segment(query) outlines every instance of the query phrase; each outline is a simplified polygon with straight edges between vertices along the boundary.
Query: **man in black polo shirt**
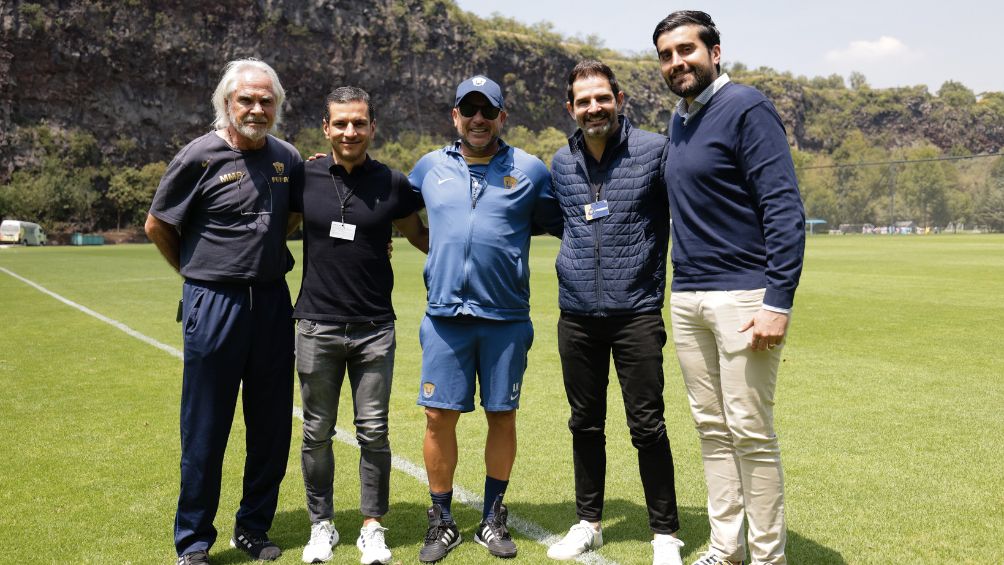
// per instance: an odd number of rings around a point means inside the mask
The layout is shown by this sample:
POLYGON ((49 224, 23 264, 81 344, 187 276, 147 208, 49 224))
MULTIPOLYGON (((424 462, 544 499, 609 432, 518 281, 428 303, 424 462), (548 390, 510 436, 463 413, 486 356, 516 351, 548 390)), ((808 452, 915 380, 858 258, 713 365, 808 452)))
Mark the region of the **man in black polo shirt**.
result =
POLYGON ((395 347, 394 313, 391 300, 393 274, 387 249, 393 223, 417 249, 428 252, 428 231, 417 215, 422 203, 411 188, 407 177, 368 157, 367 148, 375 132, 374 114, 367 92, 355 87, 340 87, 326 97, 323 129, 333 149, 329 155, 306 163, 303 191, 291 194, 291 212, 303 214, 304 248, 303 280, 294 311, 296 323, 296 366, 300 377, 304 421, 301 459, 309 514, 312 524, 310 539, 302 554, 304 563, 328 561, 339 536, 331 521, 334 515, 332 498, 334 462, 331 444, 337 415, 340 390, 347 367, 354 405, 356 437, 361 449, 359 467, 363 523, 357 543, 362 563, 389 563, 391 557, 379 519, 388 511, 391 453, 388 438, 388 406, 391 387, 395 347))

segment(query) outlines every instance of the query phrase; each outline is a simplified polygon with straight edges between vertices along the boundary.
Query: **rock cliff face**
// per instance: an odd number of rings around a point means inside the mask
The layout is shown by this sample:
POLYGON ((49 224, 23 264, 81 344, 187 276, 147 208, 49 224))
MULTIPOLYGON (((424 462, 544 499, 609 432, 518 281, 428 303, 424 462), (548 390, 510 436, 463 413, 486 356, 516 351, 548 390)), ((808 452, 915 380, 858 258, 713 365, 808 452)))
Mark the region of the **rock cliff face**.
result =
MULTIPOLYGON (((3 38, 0 44, 0 125, 5 133, 14 125, 46 124, 89 131, 103 143, 119 140, 135 143, 135 163, 169 159, 186 141, 210 129, 213 118, 209 98, 224 63, 233 58, 254 56, 274 66, 287 92, 282 133, 292 137, 303 127, 319 127, 323 98, 334 86, 358 85, 371 93, 382 135, 388 139, 404 131, 446 136, 452 131, 449 116, 455 84, 476 73, 488 73, 507 87, 511 123, 535 130, 552 125, 567 129, 569 122, 560 104, 564 74, 575 63, 572 55, 556 46, 525 47, 517 37, 500 36, 487 46, 475 28, 479 20, 464 17, 451 2, 440 0, 260 0, 256 2, 183 0, 167 3, 140 1, 113 2, 66 0, 41 5, 13 0, 0 4, 3 38)), ((0 140, 4 158, 17 151, 8 138, 0 140)), ((3 158, 8 173, 14 163, 3 158)))
MULTIPOLYGON (((302 128, 318 127, 323 96, 335 86, 353 84, 371 92, 382 139, 390 139, 405 131, 447 137, 452 133, 449 115, 455 84, 474 73, 486 73, 504 84, 511 125, 523 125, 535 131, 551 126, 567 132, 573 126, 563 109, 565 77, 580 55, 560 43, 505 29, 484 29, 490 24, 459 10, 450 0, 235 0, 154 2, 150 0, 50 0, 43 3, 1 0, 0 15, 0 183, 31 156, 24 155, 14 132, 20 127, 47 124, 53 128, 89 131, 103 146, 120 148, 106 156, 113 162, 136 164, 168 159, 187 141, 209 129, 213 118, 209 98, 226 60, 253 55, 274 65, 288 93, 282 135, 294 138, 302 128)), ((795 147, 826 151, 840 140, 814 126, 828 110, 838 114, 827 119, 901 145, 924 138, 946 148, 959 144, 973 151, 998 151, 1004 144, 1004 114, 977 119, 966 113, 962 120, 948 110, 932 114, 931 95, 904 96, 902 108, 891 114, 871 115, 867 106, 834 111, 832 100, 807 91, 799 80, 770 80, 753 82, 775 100, 795 147)), ((653 60, 613 63, 629 96, 628 115, 644 126, 661 129, 673 106, 653 60)))

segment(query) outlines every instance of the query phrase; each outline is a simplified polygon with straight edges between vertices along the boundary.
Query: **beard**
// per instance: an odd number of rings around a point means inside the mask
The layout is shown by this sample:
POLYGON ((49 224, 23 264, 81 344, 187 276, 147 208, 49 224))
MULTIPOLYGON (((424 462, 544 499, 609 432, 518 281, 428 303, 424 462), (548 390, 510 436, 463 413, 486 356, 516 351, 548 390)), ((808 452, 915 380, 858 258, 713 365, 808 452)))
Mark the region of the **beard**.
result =
POLYGON ((665 77, 665 81, 671 91, 676 95, 682 98, 691 98, 695 97, 705 90, 708 86, 715 81, 712 77, 710 68, 699 66, 692 66, 690 71, 680 74, 665 77), (674 79, 681 76, 685 78, 689 76, 693 80, 674 84, 674 79))
POLYGON ((586 136, 593 137, 608 137, 618 124, 619 120, 604 111, 601 115, 586 116, 584 123, 592 119, 601 118, 606 118, 606 123, 600 126, 594 126, 582 127, 583 132, 586 136))
POLYGON ((256 122, 248 120, 241 123, 235 121, 231 118, 231 124, 240 135, 254 142, 258 142, 265 138, 271 128, 268 127, 267 122, 256 122))
POLYGON ((461 132, 461 143, 475 153, 481 153, 492 148, 499 138, 500 132, 494 132, 485 143, 477 143, 471 139, 471 136, 469 130, 466 132, 461 132))

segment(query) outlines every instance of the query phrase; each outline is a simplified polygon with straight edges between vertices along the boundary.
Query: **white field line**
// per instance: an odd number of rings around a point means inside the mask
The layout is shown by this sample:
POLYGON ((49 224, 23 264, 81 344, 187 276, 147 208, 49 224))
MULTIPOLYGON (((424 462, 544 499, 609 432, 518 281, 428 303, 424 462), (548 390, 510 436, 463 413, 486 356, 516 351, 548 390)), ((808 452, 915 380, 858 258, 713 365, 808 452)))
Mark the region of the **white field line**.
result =
MULTIPOLYGON (((139 340, 155 347, 183 361, 183 353, 178 349, 158 341, 135 330, 122 323, 103 315, 53 292, 32 281, 21 276, 1 266, 0 271, 67 305, 110 325, 139 340)), ((523 519, 511 513, 508 519, 508 525, 528 538, 546 547, 558 541, 562 537, 531 521, 523 519)), ((404 458, 392 455, 392 464, 394 468, 414 478, 424 485, 428 485, 427 474, 423 468, 404 458)), ((483 498, 459 485, 454 485, 454 498, 469 507, 480 512, 483 505, 483 498)), ((579 557, 576 561, 590 565, 620 565, 615 561, 608 559, 594 552, 589 552, 579 557)), ((358 448, 354 435, 340 428, 336 428, 335 439, 344 444, 358 448)), ((294 405, 293 414, 299 420, 303 420, 302 408, 294 405)))
POLYGON ((164 344, 133 329, 122 323, 107 317, 84 306, 63 297, 45 288, 40 285, 0 266, 0 270, 12 277, 19 280, 41 292, 48 295, 65 304, 93 317, 114 327, 137 339, 164 351, 179 359, 183 359, 183 355, 181 351, 171 346, 164 344))

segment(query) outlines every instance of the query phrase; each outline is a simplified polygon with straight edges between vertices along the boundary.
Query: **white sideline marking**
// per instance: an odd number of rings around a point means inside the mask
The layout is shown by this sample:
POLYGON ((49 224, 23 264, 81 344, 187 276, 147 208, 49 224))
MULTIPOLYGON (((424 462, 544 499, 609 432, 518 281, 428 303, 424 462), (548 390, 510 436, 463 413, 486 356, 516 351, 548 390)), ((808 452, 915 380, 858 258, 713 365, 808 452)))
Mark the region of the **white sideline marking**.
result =
POLYGON ((164 351, 179 359, 183 359, 183 355, 181 351, 171 346, 164 344, 133 329, 122 323, 107 317, 84 306, 63 297, 45 288, 40 285, 17 274, 5 268, 0 267, 1 271, 50 296, 61 302, 112 326, 137 339, 164 351))
MULTIPOLYGON (((110 325, 137 339, 155 347, 179 359, 183 359, 183 353, 178 349, 158 341, 135 330, 122 323, 103 315, 53 292, 32 281, 21 276, 1 266, 0 271, 71 307, 110 325)), ((515 530, 541 545, 548 547, 561 539, 560 535, 552 533, 536 523, 521 518, 511 513, 507 523, 515 530)), ((428 485, 428 478, 424 469, 404 458, 392 454, 392 467, 414 478, 423 484, 428 485)), ((459 485, 454 485, 454 498, 469 507, 479 512, 483 509, 483 498, 459 485)), ((594 552, 588 552, 575 560, 590 565, 620 565, 615 561, 608 559, 594 552)), ((358 444, 352 433, 336 427, 335 439, 344 444, 358 448, 358 444)), ((301 407, 293 406, 293 415, 303 422, 303 413, 301 407)))

